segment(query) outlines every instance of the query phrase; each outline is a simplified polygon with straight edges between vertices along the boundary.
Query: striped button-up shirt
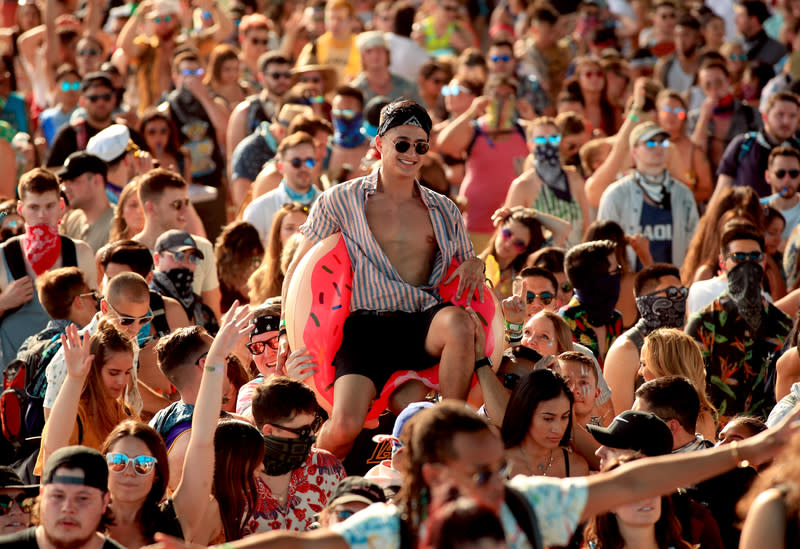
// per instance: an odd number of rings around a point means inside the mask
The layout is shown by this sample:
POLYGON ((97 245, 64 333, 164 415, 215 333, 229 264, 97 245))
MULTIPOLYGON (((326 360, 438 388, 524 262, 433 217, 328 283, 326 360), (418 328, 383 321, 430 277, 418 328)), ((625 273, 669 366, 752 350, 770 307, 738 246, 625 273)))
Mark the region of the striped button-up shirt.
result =
POLYGON ((438 247, 430 277, 424 286, 414 286, 404 281, 381 248, 371 231, 366 218, 367 201, 376 191, 378 170, 371 174, 334 187, 324 192, 313 205, 306 223, 301 226, 300 230, 313 244, 338 231, 343 234, 353 268, 353 288, 350 306, 352 310, 393 311, 418 312, 429 308, 441 302, 438 287, 443 281, 447 270, 454 257, 461 262, 475 255, 460 212, 450 199, 415 183, 429 214, 438 247))

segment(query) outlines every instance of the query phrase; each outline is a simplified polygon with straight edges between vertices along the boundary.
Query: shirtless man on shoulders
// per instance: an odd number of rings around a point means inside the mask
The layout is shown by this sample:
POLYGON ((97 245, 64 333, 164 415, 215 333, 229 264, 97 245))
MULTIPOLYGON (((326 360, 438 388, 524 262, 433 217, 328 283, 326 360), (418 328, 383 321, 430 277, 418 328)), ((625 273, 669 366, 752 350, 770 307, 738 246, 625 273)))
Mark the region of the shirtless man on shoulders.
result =
MULTIPOLYGON (((353 286, 350 315, 344 325, 342 343, 334 359, 336 374, 332 414, 319 435, 318 445, 341 458, 346 456, 361 428, 372 401, 395 370, 425 369, 439 362, 440 391, 445 398, 465 400, 474 368, 476 327, 472 312, 441 302, 437 290, 453 257, 462 262, 450 278, 459 280, 457 295, 473 297, 477 289, 483 300, 484 263, 475 255, 459 210, 452 201, 421 186, 415 179, 428 147, 432 122, 425 109, 412 101, 397 101, 387 106, 382 113, 376 144, 382 158, 381 169, 369 175, 334 187, 322 194, 314 204, 307 222, 301 228, 302 240, 287 273, 283 291, 284 301, 290 279, 300 259, 315 243, 336 232, 343 233, 353 267, 353 286)), ((282 341, 282 356, 286 356, 289 347, 282 341)))

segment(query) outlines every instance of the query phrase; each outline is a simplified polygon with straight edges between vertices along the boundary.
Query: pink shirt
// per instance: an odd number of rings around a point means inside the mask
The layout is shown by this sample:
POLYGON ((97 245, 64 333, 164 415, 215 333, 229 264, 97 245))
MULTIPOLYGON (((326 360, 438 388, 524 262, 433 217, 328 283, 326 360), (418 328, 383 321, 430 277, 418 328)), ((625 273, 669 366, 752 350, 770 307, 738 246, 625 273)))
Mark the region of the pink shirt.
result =
MULTIPOLYGON (((491 219, 492 213, 503 205, 511 182, 521 173, 522 163, 529 153, 524 135, 519 130, 512 132, 503 142, 496 142, 474 124, 473 129, 478 132, 469 151, 465 167, 465 176, 460 187, 459 195, 467 198, 467 208, 464 214, 468 231, 487 234, 495 232, 491 219), (519 171, 517 171, 515 164, 519 164, 519 171)), ((481 129, 486 127, 481 120, 481 129)))

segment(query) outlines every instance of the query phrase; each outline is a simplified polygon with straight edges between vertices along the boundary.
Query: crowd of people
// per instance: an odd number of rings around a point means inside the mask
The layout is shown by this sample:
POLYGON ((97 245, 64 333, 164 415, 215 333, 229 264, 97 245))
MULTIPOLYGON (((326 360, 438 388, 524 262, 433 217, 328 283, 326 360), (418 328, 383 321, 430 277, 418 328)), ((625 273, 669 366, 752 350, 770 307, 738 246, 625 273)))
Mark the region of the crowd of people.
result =
POLYGON ((796 465, 800 408, 800 4, 794 0, 232 0, 223 4, 207 0, 1 0, 0 5, 0 411, 0 546, 48 549, 235 547, 386 548, 754 548, 795 545, 800 539, 800 474, 796 465), (332 241, 346 251, 350 265, 319 263, 337 282, 320 291, 315 261, 332 241), (319 312, 344 308, 341 323, 319 312), (326 291, 344 299, 330 307, 326 291))

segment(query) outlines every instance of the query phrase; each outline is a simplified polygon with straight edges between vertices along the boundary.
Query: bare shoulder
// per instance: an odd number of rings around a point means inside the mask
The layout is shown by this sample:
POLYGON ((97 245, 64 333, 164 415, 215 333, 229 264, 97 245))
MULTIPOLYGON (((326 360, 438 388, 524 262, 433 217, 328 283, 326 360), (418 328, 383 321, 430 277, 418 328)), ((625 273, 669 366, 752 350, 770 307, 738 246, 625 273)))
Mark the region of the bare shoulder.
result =
POLYGON ((190 326, 188 317, 182 305, 176 299, 166 296, 162 296, 164 303, 165 314, 167 318, 167 323, 171 331, 180 327, 190 326))
POLYGON ((569 450, 567 455, 569 460, 570 470, 570 477, 587 476, 589 473, 589 467, 587 461, 581 456, 573 451, 569 450))

